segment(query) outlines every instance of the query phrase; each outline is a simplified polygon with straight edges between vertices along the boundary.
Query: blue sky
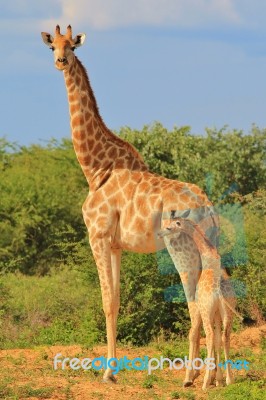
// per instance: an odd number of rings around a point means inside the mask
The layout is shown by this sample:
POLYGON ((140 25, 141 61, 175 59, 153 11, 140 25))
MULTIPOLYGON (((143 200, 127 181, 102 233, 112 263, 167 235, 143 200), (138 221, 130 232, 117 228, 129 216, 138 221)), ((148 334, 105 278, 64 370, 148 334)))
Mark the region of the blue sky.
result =
POLYGON ((87 68, 103 119, 110 128, 116 130, 124 125, 139 129, 158 120, 170 129, 174 126, 190 125, 194 134, 204 134, 206 126, 221 129, 224 125, 249 132, 253 122, 261 128, 266 128, 265 108, 266 104, 266 2, 259 0, 148 0, 67 0, 48 0, 41 2, 34 0, 12 0, 0 5, 0 27, 2 42, 2 54, 0 66, 0 76, 1 94, 0 99, 1 113, 0 136, 20 144, 43 143, 53 138, 70 137, 69 118, 63 75, 53 67, 53 55, 42 42, 40 31, 54 33, 55 25, 59 23, 63 32, 68 24, 72 25, 73 33, 86 32, 86 42, 76 53, 87 68))

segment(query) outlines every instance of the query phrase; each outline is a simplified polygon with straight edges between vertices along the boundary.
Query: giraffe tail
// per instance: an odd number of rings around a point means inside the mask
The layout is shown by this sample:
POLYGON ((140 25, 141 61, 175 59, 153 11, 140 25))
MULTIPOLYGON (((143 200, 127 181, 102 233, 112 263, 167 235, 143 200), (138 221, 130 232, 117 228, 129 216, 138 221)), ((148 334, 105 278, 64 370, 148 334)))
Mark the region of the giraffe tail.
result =
POLYGON ((234 307, 233 308, 225 298, 221 292, 220 294, 220 299, 235 315, 240 319, 241 323, 247 326, 254 326, 256 323, 256 321, 249 317, 243 317, 240 313, 236 311, 234 307))
POLYGON ((244 319, 242 315, 236 311, 234 307, 233 308, 225 298, 221 292, 219 295, 220 300, 237 316, 240 320, 242 323, 244 319))

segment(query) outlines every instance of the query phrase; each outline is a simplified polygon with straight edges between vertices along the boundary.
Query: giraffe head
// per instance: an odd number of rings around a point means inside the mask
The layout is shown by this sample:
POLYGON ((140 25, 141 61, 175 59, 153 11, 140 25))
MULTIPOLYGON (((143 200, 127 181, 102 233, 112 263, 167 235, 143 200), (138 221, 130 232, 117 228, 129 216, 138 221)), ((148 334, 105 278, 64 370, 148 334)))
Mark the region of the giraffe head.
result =
POLYGON ((199 226, 194 222, 191 220, 185 218, 179 217, 173 217, 175 218, 168 219, 163 221, 163 228, 158 234, 158 236, 162 238, 162 237, 171 235, 175 235, 175 237, 179 236, 179 234, 183 232, 187 234, 192 237, 196 229, 199 233, 203 234, 199 226))
POLYGON ((187 230, 186 229, 184 225, 184 222, 185 220, 181 218, 176 218, 172 219, 172 218, 163 221, 163 228, 160 232, 159 230, 158 237, 161 238, 171 235, 175 235, 175 237, 178 237, 182 231, 183 232, 187 230))
POLYGON ((84 43, 85 37, 84 33, 79 34, 74 38, 72 38, 72 29, 70 25, 67 28, 67 33, 64 35, 61 34, 59 24, 56 27, 54 38, 51 34, 44 32, 41 33, 44 43, 53 51, 54 57, 55 65, 57 69, 62 70, 69 68, 75 58, 74 51, 77 47, 79 47, 84 43))
POLYGON ((175 217, 170 219, 166 220, 163 221, 163 228, 158 234, 158 238, 162 238, 166 236, 173 235, 177 238, 182 232, 186 234, 192 238, 193 240, 195 237, 195 235, 200 235, 201 239, 201 241, 205 241, 205 242, 210 248, 214 248, 210 241, 205 234, 201 227, 193 221, 185 218, 179 217, 175 217))

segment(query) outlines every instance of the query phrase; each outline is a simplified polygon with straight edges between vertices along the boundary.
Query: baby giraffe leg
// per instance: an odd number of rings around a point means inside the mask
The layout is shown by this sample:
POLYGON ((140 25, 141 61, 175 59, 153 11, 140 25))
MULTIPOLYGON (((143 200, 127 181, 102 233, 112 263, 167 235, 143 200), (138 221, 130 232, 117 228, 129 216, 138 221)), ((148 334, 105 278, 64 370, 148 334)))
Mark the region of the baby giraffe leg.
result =
MULTIPOLYGON (((211 359, 215 361, 215 338, 214 323, 217 317, 218 308, 216 303, 216 299, 212 291, 206 285, 206 279, 201 279, 199 283, 198 298, 198 304, 203 323, 203 325, 206 337, 207 358, 211 359)), ((202 389, 205 390, 209 387, 213 373, 213 370, 206 368, 206 371, 204 377, 202 389)), ((204 270, 200 278, 204 277, 204 270)))
POLYGON ((224 326, 223 339, 224 347, 224 351, 226 367, 226 384, 228 385, 233 383, 234 381, 233 374, 232 374, 230 362, 228 362, 229 358, 230 342, 230 335, 232 327, 232 315, 231 311, 228 311, 228 314, 226 319, 225 317, 224 326))
MULTIPOLYGON (((201 316, 200 318, 200 322, 201 320, 200 327, 199 325, 197 336, 195 341, 194 352, 192 358, 194 361, 196 358, 200 358, 200 334, 202 322, 201 316)), ((193 382, 200 374, 200 368, 195 370, 194 369, 193 382)), ((200 363, 198 362, 196 362, 196 365, 200 367, 200 363)))
POLYGON ((192 385, 195 378, 199 375, 199 370, 192 370, 192 362, 194 359, 199 357, 199 352, 200 330, 202 321, 198 307, 196 302, 188 302, 188 306, 191 320, 191 328, 189 334, 189 360, 191 361, 191 365, 186 370, 185 381, 184 379, 183 386, 188 387, 192 385))
MULTIPOLYGON (((178 232, 170 239, 164 236, 165 243, 169 253, 180 276, 188 305, 191 322, 191 327, 189 335, 189 359, 191 362, 186 371, 185 379, 183 385, 185 387, 191 386, 194 380, 199 374, 199 370, 193 370, 192 363, 193 359, 199 357, 199 352, 200 330, 202 322, 197 303, 195 300, 196 287, 199 277, 201 269, 201 263, 198 250, 193 240, 185 234, 181 234, 180 236, 178 232)), ((169 231, 167 231, 167 232, 169 236, 169 231)))
MULTIPOLYGON (((207 356, 207 358, 214 358, 214 336, 213 321, 211 321, 208 317, 208 319, 203 317, 203 323, 206 336, 207 356)), ((212 375, 212 371, 210 369, 206 369, 205 376, 204 374, 204 379, 202 389, 205 390, 209 387, 211 380, 212 375)))
POLYGON ((215 317, 215 340, 216 364, 216 386, 222 386, 223 380, 223 376, 221 368, 219 365, 221 362, 221 344, 222 340, 221 335, 221 319, 220 315, 217 314, 215 317))

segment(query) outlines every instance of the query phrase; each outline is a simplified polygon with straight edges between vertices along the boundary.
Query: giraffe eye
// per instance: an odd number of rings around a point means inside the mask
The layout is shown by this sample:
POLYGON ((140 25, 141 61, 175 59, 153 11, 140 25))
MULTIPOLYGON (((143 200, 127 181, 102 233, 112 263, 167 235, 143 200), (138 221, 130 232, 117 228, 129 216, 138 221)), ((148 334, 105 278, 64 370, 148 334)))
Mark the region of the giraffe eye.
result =
POLYGON ((77 48, 74 46, 72 46, 71 49, 73 51, 77 48))
POLYGON ((50 48, 53 52, 55 49, 52 45, 50 48))

